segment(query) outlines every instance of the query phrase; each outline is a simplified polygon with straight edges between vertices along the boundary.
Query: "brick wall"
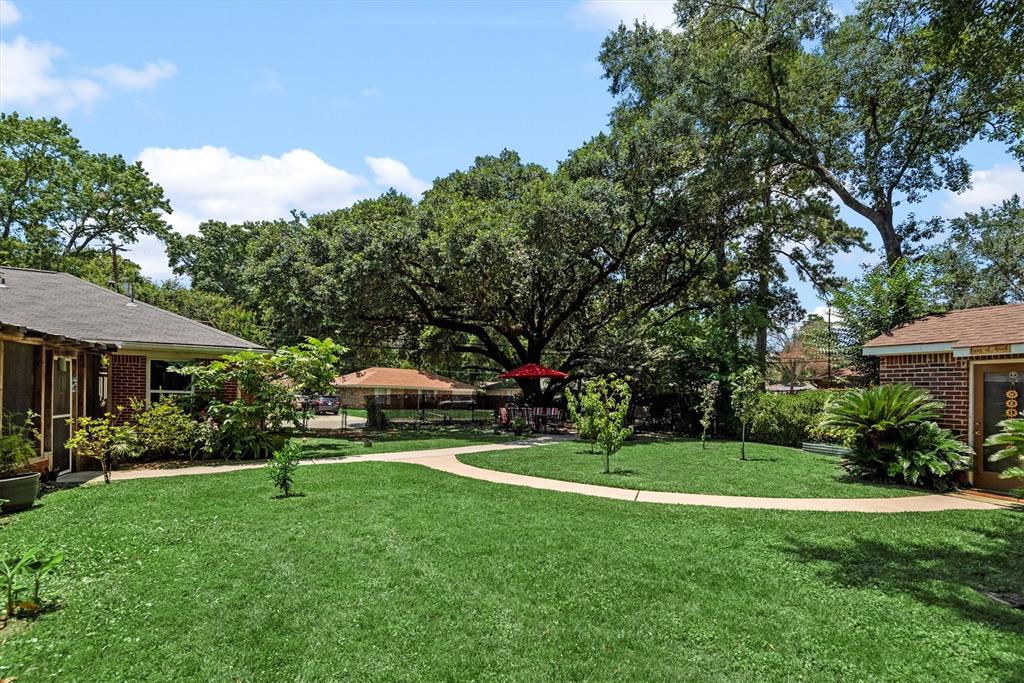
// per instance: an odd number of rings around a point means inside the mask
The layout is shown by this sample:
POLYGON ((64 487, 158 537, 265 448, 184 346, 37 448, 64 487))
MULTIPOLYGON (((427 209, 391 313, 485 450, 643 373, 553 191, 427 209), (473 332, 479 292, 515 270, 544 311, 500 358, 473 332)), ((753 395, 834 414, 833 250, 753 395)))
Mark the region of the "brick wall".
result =
POLYGON ((111 361, 109 370, 110 384, 110 403, 109 410, 113 413, 119 405, 127 410, 132 398, 145 401, 147 393, 147 368, 148 360, 146 356, 113 354, 109 357, 111 361))
MULTIPOLYGON (((881 356, 880 373, 881 383, 903 383, 925 389, 937 400, 945 404, 943 415, 937 423, 960 434, 966 434, 968 430, 969 402, 969 358, 956 358, 950 353, 881 356)), ((1024 358, 1023 354, 985 357, 984 360, 1008 360, 1024 358)))
POLYGON ((944 411, 938 423, 942 426, 960 433, 966 433, 968 428, 969 385, 968 374, 968 358, 954 358, 952 353, 885 356, 881 358, 880 371, 881 384, 902 383, 918 387, 928 391, 931 396, 945 405, 944 411))

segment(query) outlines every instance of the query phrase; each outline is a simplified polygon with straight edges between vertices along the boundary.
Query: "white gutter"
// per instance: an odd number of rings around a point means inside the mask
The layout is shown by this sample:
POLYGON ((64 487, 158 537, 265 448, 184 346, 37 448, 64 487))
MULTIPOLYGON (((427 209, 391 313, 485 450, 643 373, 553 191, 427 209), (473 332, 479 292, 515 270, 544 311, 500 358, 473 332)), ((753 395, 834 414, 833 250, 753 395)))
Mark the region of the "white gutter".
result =
POLYGON ((862 354, 866 356, 882 356, 895 355, 951 352, 955 350, 952 342, 940 342, 942 343, 920 344, 911 344, 869 347, 862 348, 862 354))

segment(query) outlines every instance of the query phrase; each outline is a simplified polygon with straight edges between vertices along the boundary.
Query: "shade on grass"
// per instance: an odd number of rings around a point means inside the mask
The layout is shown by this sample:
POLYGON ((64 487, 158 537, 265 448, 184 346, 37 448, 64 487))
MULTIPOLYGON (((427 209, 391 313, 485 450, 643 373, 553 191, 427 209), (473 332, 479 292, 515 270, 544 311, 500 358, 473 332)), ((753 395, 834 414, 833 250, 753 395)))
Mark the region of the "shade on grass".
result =
POLYGON ((6 555, 35 544, 67 554, 67 563, 44 583, 44 594, 59 598, 60 609, 0 631, 0 674, 23 680, 225 680, 758 680, 1017 680, 1024 667, 1024 612, 997 603, 978 591, 1017 591, 1024 583, 1024 515, 1008 511, 881 515, 735 510, 637 504, 491 484, 397 462, 301 467, 295 486, 304 496, 276 501, 263 471, 114 483, 51 494, 0 529, 0 551, 6 555))
POLYGON ((705 451, 699 441, 685 440, 628 441, 612 458, 612 474, 605 474, 602 456, 590 452, 589 445, 579 442, 565 442, 536 449, 461 455, 458 460, 478 467, 549 478, 633 489, 744 496, 848 498, 919 495, 927 492, 912 488, 869 484, 849 478, 834 456, 809 454, 797 449, 747 442, 748 461, 739 460, 739 442, 709 442, 705 451))

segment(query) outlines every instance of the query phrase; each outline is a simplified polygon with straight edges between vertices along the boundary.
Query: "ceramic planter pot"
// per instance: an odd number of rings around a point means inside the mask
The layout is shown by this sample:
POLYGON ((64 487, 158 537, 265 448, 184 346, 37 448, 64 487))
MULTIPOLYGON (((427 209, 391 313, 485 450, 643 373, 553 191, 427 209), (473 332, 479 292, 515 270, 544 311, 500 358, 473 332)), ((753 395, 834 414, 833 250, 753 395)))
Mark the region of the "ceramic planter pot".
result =
POLYGON ((2 512, 7 513, 27 509, 33 505, 38 495, 40 474, 35 472, 27 474, 22 474, 11 477, 0 478, 0 499, 4 499, 8 502, 3 503, 2 512))

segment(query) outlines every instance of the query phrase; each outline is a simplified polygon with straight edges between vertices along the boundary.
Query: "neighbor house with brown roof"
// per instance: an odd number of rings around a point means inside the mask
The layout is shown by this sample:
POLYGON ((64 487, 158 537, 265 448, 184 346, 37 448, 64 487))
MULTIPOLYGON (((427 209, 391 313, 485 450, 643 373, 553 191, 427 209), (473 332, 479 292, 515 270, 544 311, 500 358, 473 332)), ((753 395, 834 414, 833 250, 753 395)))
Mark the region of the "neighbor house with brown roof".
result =
POLYGON ((334 384, 338 391, 340 405, 346 407, 363 407, 366 396, 374 396, 379 404, 392 405, 412 402, 414 408, 418 398, 430 401, 456 398, 472 399, 479 390, 473 385, 436 374, 415 369, 403 368, 371 367, 341 376, 335 379, 334 384))
POLYGON ((881 383, 907 383, 924 389, 945 405, 940 424, 962 435, 976 451, 971 481, 983 488, 1008 489, 1022 484, 997 476, 1010 464, 1006 461, 993 463, 986 457, 992 453, 982 442, 998 430, 997 423, 1008 418, 1021 417, 1021 398, 1024 393, 1024 303, 968 309, 928 316, 872 340, 864 346, 863 354, 879 357, 881 383))
MULTIPOLYGON (((259 345, 64 273, 6 267, 0 268, 0 416, 33 412, 39 415, 40 455, 35 468, 58 473, 73 470, 77 465, 65 445, 73 430, 69 420, 129 407, 133 398, 147 405, 165 395, 191 394, 189 378, 169 371, 172 366, 185 362, 214 358, 244 349, 263 350, 259 345)), ((233 387, 225 387, 226 392, 238 391, 233 387)))

